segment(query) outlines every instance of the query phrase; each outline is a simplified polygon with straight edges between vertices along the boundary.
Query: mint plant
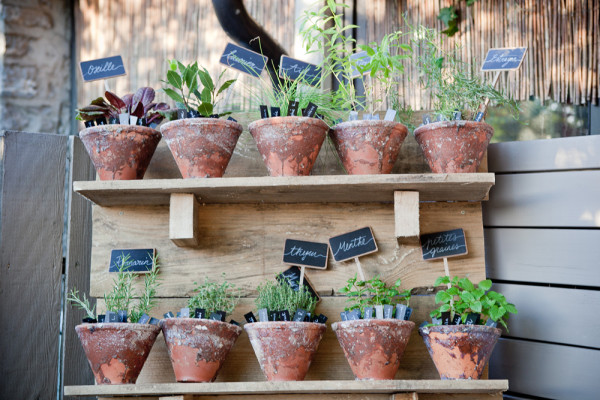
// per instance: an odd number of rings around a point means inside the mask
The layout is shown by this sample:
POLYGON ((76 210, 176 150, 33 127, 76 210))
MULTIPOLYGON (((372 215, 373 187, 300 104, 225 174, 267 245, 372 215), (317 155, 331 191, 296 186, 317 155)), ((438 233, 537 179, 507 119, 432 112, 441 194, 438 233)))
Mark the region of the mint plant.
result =
POLYGON ((289 285, 285 282, 273 282, 269 281, 261 284, 257 287, 258 296, 255 303, 259 310, 266 308, 269 312, 276 311, 288 310, 290 315, 294 315, 297 309, 303 309, 312 314, 316 306, 317 301, 309 291, 306 286, 301 286, 300 290, 296 291, 289 285))
POLYGON ((353 278, 348 279, 347 285, 339 290, 339 291, 347 296, 347 303, 351 304, 344 309, 347 311, 359 308, 362 313, 366 307, 371 307, 377 305, 391 305, 405 302, 408 307, 411 295, 409 290, 400 291, 401 279, 399 279, 392 285, 388 285, 377 276, 367 281, 358 280, 356 273, 353 278))
POLYGON ((450 288, 437 292, 435 298, 436 303, 441 303, 440 307, 430 313, 430 317, 440 318, 443 312, 448 312, 455 315, 460 315, 463 323, 466 321, 469 313, 478 313, 485 317, 485 321, 482 317, 481 323, 484 325, 488 318, 503 325, 508 330, 505 320, 509 313, 517 314, 517 310, 514 304, 509 303, 503 295, 491 290, 492 282, 489 278, 478 283, 477 287, 467 278, 441 276, 436 279, 434 286, 451 284, 450 288))
POLYGON ((230 283, 225 280, 225 276, 223 273, 223 282, 219 284, 215 282, 211 282, 206 277, 204 283, 200 284, 193 282, 197 286, 194 290, 195 295, 188 300, 188 307, 192 310, 199 308, 205 309, 208 315, 217 311, 223 311, 228 315, 232 314, 241 296, 240 290, 235 287, 235 285, 230 283))

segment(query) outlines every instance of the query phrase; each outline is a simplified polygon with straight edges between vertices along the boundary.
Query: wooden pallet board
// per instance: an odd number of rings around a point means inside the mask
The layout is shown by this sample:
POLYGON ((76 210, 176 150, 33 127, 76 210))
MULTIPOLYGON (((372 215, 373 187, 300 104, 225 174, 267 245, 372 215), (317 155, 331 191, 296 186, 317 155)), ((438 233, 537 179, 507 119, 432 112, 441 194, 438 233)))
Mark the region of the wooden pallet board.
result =
POLYGON ((413 174, 391 175, 341 175, 294 177, 219 178, 203 179, 165 179, 122 181, 82 181, 74 183, 74 190, 100 206, 147 205, 169 205, 170 193, 191 193, 196 195, 201 203, 209 204, 276 203, 305 203, 394 202, 394 191, 419 191, 421 201, 481 201, 486 199, 495 181, 494 173, 474 173, 472 174, 413 174))
MULTIPOLYGON (((220 279, 225 272, 228 280, 243 289, 245 295, 252 295, 259 283, 271 279, 285 268, 281 261, 285 238, 325 242, 332 236, 367 226, 371 226, 379 248, 378 252, 362 257, 361 264, 368 278, 379 274, 390 283, 402 278, 403 288, 428 287, 444 272, 443 260, 423 261, 419 243, 399 241, 395 238, 394 205, 375 203, 351 204, 301 204, 261 204, 205 205, 199 211, 200 241, 198 248, 179 248, 169 238, 169 206, 109 207, 93 207, 93 238, 91 276, 91 296, 100 298, 112 285, 113 276, 107 273, 111 249, 156 248, 162 261, 162 284, 158 290, 158 297, 189 297, 195 287, 193 282, 202 280, 206 276, 211 279, 220 279)), ((469 255, 453 258, 450 262, 451 274, 468 275, 474 281, 485 279, 483 229, 481 223, 481 204, 468 202, 439 203, 420 203, 421 234, 460 228, 464 229, 469 250, 469 255)), ((321 295, 330 295, 345 285, 346 280, 357 272, 353 261, 336 262, 331 258, 327 270, 321 271, 308 270, 307 274, 321 295)))

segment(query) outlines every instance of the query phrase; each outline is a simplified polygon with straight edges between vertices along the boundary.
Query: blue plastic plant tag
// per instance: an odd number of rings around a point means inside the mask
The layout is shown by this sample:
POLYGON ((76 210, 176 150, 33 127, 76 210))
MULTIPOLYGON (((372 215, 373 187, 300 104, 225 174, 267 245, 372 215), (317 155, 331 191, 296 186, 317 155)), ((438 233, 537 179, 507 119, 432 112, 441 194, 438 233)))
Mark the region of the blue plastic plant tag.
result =
POLYGON ((484 114, 483 112, 478 112, 476 115, 475 119, 473 120, 476 122, 481 122, 483 118, 484 114))
POLYGON ((349 311, 347 315, 348 316, 348 320, 357 320, 361 319, 361 313, 360 309, 355 309, 350 311, 349 311))
POLYGON ((185 308, 181 308, 179 313, 181 318, 189 318, 190 316, 190 309, 187 307, 183 307, 185 308))
POLYGON ((163 315, 165 319, 166 318, 174 318, 174 314, 170 311, 168 312, 163 315))
POLYGON ((488 326, 496 328, 497 326, 497 322, 492 320, 493 319, 489 318, 486 323, 485 325, 488 326))
POLYGON ((442 325, 442 320, 439 318, 432 318, 432 324, 435 325, 442 325))
POLYGON ((394 307, 395 306, 386 304, 386 305, 383 306, 383 309, 384 319, 392 319, 393 315, 394 307))
POLYGON ((363 120, 371 120, 372 118, 371 114, 365 113, 364 113, 362 117, 363 120))
POLYGON ((209 318, 210 320, 221 321, 222 319, 222 317, 220 313, 218 312, 212 312, 209 318))
POLYGON ((257 322, 255 315, 254 316, 253 312, 249 312, 243 316, 248 323, 252 323, 257 322))
POLYGON ((364 319, 372 319, 373 317, 373 308, 371 307, 366 307, 364 310, 364 319))
POLYGON ((297 309, 294 315, 293 320, 293 321, 300 322, 304 321, 304 318, 306 314, 306 311, 302 309, 297 309))
POLYGON ((462 114, 458 109, 453 112, 453 119, 456 120, 461 120, 462 116, 462 114))
POLYGON ((117 313, 111 311, 107 311, 105 321, 110 323, 114 323, 119 322, 119 317, 117 313))
POLYGON ((281 116, 281 112, 279 107, 271 107, 271 117, 277 117, 281 116))
POLYGON ((428 114, 424 114, 426 115, 423 115, 423 124, 426 125, 431 123, 431 118, 428 114))
POLYGON ((153 317, 151 318, 150 319, 149 324, 154 325, 159 325, 159 320, 153 317))
POLYGON ((379 114, 372 114, 371 116, 371 120, 380 120, 380 118, 379 114))
POLYGON ((176 314, 176 318, 180 318, 181 316, 180 312, 178 311, 176 314))
POLYGON ((378 319, 383 319, 384 317, 383 306, 381 305, 376 305, 374 306, 375 312, 375 318, 378 319))
POLYGON ((206 318, 207 314, 205 309, 201 308, 196 308, 194 313, 194 317, 197 318, 202 319, 206 318))
POLYGON ((358 120, 358 112, 354 111, 351 111, 349 114, 349 121, 354 121, 358 120))
POLYGON ((407 306, 403 304, 396 304, 396 309, 395 318, 397 319, 404 320, 406 312, 407 306))
POLYGON ((412 316, 413 309, 409 307, 407 307, 405 314, 404 320, 410 320, 411 314, 412 316))
POLYGON ((147 324, 150 320, 150 316, 149 316, 145 313, 144 313, 137 322, 138 323, 143 324, 147 324))
POLYGON ((428 321, 423 321, 419 326, 419 328, 422 328, 428 325, 429 324, 428 321))
POLYGON ((265 119, 270 117, 269 116, 268 107, 265 105, 260 105, 260 111, 261 119, 265 119))
POLYGON ((258 310, 258 315, 260 322, 268 322, 269 320, 269 314, 267 309, 265 308, 258 310))
POLYGON ((388 109, 386 112, 384 119, 384 120, 388 121, 392 121, 394 120, 396 115, 396 111, 392 109, 388 109))
POLYGON ((347 321, 349 319, 348 316, 348 311, 343 311, 340 313, 341 321, 347 321))

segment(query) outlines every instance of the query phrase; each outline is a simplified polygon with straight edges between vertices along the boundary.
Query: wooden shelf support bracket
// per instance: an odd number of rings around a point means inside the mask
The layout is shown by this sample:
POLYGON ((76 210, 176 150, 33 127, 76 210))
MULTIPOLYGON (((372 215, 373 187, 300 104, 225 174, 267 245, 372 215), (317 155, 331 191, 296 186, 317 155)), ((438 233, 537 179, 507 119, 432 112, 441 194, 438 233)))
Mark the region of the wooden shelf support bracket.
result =
POLYGON ((170 193, 169 237, 178 247, 197 247, 199 244, 199 225, 198 218, 200 205, 194 194, 182 193, 170 193))
POLYGON ((394 204, 395 226, 395 236, 399 239, 418 239, 420 234, 419 215, 419 192, 415 191, 394 191, 394 204))

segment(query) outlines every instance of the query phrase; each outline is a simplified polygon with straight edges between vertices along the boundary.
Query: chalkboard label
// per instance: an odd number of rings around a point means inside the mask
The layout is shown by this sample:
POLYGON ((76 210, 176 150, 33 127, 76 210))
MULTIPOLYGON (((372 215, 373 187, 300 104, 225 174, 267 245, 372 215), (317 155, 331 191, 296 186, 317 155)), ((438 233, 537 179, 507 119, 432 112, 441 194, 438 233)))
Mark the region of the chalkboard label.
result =
POLYGON ((80 68, 84 82, 89 82, 97 80, 104 79, 125 75, 126 73, 122 58, 120 55, 116 56, 93 60, 80 62, 80 68))
POLYGON ((284 249, 283 262, 286 264, 304 266, 312 268, 326 269, 328 256, 328 245, 325 243, 312 242, 289 239, 286 239, 284 249))
POLYGON ((152 271, 154 258, 156 251, 155 249, 132 249, 118 250, 114 249, 111 253, 109 272, 118 272, 119 268, 122 264, 124 259, 128 257, 125 266, 124 271, 129 271, 141 273, 147 273, 152 271))
POLYGON ((420 236, 421 247, 422 251, 423 259, 427 260, 457 256, 467 254, 467 250, 466 241, 463 229, 456 229, 442 232, 426 234, 420 236))
POLYGON ((525 56, 528 47, 519 47, 517 48, 499 48, 489 49, 485 60, 481 68, 482 71, 492 71, 515 70, 519 68, 525 56))
POLYGON ((334 259, 339 262, 375 252, 378 250, 372 231, 370 227, 366 227, 358 230, 346 233, 329 239, 330 246, 334 259))
POLYGON ((356 66, 361 67, 363 67, 372 61, 370 55, 369 57, 366 51, 361 51, 350 56, 350 60, 355 61, 356 65, 352 65, 352 78, 356 78, 370 71, 366 71, 363 73, 361 73, 356 66))
POLYGON ((293 80, 300 78, 305 82, 311 85, 317 85, 321 76, 321 69, 316 65, 291 58, 282 54, 280 61, 279 73, 281 78, 293 80))
MULTIPOLYGON (((290 286, 290 287, 296 291, 298 291, 300 286, 299 287, 300 276, 301 272, 299 267, 293 266, 276 276, 278 281, 285 280, 290 286)), ((305 273, 303 281, 303 284, 307 289, 309 293, 319 301, 320 301, 320 298, 309 280, 305 273)))
POLYGON ((258 53, 230 43, 228 43, 220 59, 220 63, 255 77, 259 77, 267 63, 268 58, 258 53))

